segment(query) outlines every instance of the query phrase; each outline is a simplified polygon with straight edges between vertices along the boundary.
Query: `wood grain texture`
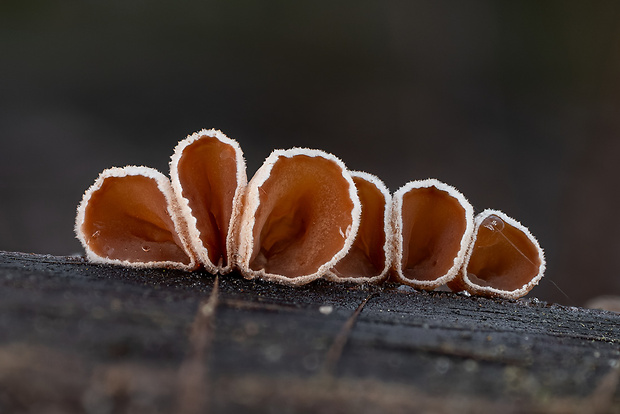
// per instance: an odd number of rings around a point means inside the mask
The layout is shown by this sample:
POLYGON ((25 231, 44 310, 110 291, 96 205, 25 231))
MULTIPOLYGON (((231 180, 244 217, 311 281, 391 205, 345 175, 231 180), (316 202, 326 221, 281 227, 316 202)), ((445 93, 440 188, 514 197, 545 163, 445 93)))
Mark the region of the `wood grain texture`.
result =
POLYGON ((141 270, 91 264, 80 258, 0 252, 0 412, 34 413, 153 413, 192 412, 323 412, 327 413, 404 412, 516 412, 601 413, 620 412, 620 313, 560 306, 529 299, 497 300, 464 296, 447 292, 421 292, 395 285, 375 286, 350 286, 321 281, 297 288, 244 279, 234 273, 219 278, 219 288, 213 293, 214 275, 165 270, 141 270), (193 406, 181 398, 188 395, 187 372, 196 372, 204 393, 193 406), (192 364, 205 364, 193 371, 192 364))

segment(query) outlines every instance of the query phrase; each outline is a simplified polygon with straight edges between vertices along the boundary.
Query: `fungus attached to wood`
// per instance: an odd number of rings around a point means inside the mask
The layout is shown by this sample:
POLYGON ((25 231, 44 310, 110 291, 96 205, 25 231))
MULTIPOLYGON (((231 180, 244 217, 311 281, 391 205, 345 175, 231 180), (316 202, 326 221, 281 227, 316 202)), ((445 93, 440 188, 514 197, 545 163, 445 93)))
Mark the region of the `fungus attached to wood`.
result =
POLYGON ((360 223, 356 238, 350 250, 327 275, 328 279, 336 281, 346 281, 360 283, 378 283, 386 278, 392 262, 391 194, 383 182, 376 176, 363 172, 352 171, 351 174, 357 189, 361 204, 361 216, 360 223))
POLYGON ((227 273, 232 269, 235 246, 235 231, 234 226, 238 221, 241 211, 241 199, 247 183, 245 162, 242 151, 238 143, 216 130, 202 130, 181 141, 176 147, 170 163, 170 172, 173 188, 182 213, 188 224, 189 239, 191 246, 206 269, 212 273, 227 273))
POLYGON ((544 253, 531 233, 517 221, 496 210, 485 210, 474 219, 473 208, 458 190, 435 179, 412 181, 400 188, 393 197, 380 179, 368 173, 349 171, 337 157, 319 150, 297 148, 273 151, 248 184, 244 158, 239 144, 219 131, 202 129, 179 142, 170 161, 170 179, 152 168, 131 166, 104 170, 85 194, 78 208, 75 231, 91 262, 137 267, 158 267, 195 271, 201 264, 211 273, 226 273, 236 269, 246 278, 258 278, 290 285, 301 285, 323 277, 337 282, 379 283, 387 279, 429 291, 445 284, 453 290, 479 295, 518 298, 528 293, 542 278, 545 268, 544 253))
POLYGON ((472 294, 484 296, 492 296, 516 299, 525 295, 538 283, 544 274, 545 266, 544 253, 535 237, 520 223, 500 211, 488 209, 476 215, 473 241, 467 253, 462 271, 457 278, 447 285, 454 291, 466 291, 472 294))
POLYGON ((342 162, 331 154, 316 150, 294 148, 289 150, 276 150, 269 156, 250 181, 246 190, 244 211, 240 229, 238 258, 242 274, 248 278, 258 277, 287 284, 304 284, 321 277, 337 263, 350 249, 358 230, 361 207, 353 179, 342 162))
POLYGON ((84 247, 88 257, 92 262, 114 264, 135 267, 160 267, 193 270, 198 267, 198 263, 188 244, 186 226, 181 216, 168 178, 154 169, 143 167, 128 166, 123 168, 113 168, 103 171, 95 182, 86 192, 78 209, 75 228, 76 234, 84 247))
POLYGON ((435 179, 409 182, 396 192, 393 199, 394 251, 393 276, 398 282, 422 289, 431 290, 452 280, 461 268, 470 242, 473 230, 473 208, 463 195, 454 188, 435 179))

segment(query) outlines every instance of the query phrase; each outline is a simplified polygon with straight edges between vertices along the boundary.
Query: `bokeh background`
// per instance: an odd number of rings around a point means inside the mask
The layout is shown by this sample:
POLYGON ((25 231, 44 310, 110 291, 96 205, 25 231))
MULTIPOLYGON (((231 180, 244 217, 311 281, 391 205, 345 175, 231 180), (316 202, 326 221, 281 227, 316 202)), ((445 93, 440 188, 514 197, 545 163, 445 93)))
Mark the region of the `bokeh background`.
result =
POLYGON ((333 152, 353 168, 379 175, 393 191, 411 179, 434 177, 456 186, 468 197, 476 209, 498 208, 521 221, 538 237, 548 256, 548 274, 530 296, 575 306, 601 294, 620 294, 620 224, 614 216, 620 207, 620 23, 620 2, 584 1, 358 1, 305 2, 212 0, 208 1, 5 1, 0 4, 0 250, 46 253, 62 255, 82 252, 73 234, 74 211, 83 193, 103 168, 143 163, 167 173, 169 157, 177 141, 200 128, 218 128, 241 143, 251 176, 274 147, 309 146, 333 152))

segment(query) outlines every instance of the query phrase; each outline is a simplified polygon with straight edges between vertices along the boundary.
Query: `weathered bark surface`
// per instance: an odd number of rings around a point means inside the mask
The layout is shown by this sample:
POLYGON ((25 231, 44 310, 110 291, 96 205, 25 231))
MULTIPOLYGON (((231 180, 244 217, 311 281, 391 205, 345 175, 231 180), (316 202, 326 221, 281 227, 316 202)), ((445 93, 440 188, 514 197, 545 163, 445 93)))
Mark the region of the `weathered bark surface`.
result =
POLYGON ((620 313, 552 305, 531 299, 512 301, 468 297, 446 292, 421 292, 392 285, 377 287, 342 285, 322 281, 299 288, 243 279, 237 273, 219 277, 219 287, 214 289, 214 276, 201 272, 188 273, 165 270, 141 270, 93 265, 79 258, 0 252, 0 412, 72 413, 281 412, 503 412, 620 413, 620 313))

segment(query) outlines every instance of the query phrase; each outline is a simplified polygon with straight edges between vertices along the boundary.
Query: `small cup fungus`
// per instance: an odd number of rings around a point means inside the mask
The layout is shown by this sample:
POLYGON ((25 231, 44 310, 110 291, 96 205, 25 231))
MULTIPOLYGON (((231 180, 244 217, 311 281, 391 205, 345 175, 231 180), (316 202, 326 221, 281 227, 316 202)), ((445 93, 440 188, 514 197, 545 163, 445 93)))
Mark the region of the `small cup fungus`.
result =
POLYGON ((377 283, 387 278, 391 264, 392 256, 391 196, 384 183, 376 176, 363 172, 353 171, 351 174, 359 196, 362 210, 358 232, 354 242, 349 251, 326 276, 329 280, 340 281, 346 281, 358 283, 377 283))
POLYGON ((544 253, 535 237, 519 222, 496 210, 485 210, 476 216, 473 240, 466 255, 462 271, 455 280, 447 284, 454 291, 466 291, 472 294, 484 296, 492 296, 515 299, 526 295, 540 280, 544 274, 545 262, 544 253))
POLYGON ((77 237, 84 247, 89 260, 96 263, 105 263, 136 267, 163 267, 194 271, 199 265, 189 245, 187 231, 168 178, 156 170, 145 167, 128 166, 123 168, 113 168, 103 171, 92 186, 86 191, 78 208, 75 229, 77 237))
POLYGON ((190 245, 206 269, 212 273, 226 273, 231 270, 233 264, 235 225, 238 221, 241 211, 241 199, 247 183, 245 163, 241 149, 238 143, 216 130, 202 130, 181 141, 176 147, 170 163, 170 171, 172 186, 180 207, 182 214, 187 220, 190 245))
POLYGON ((473 228, 473 208, 464 196, 453 187, 434 179, 428 179, 407 183, 395 193, 393 203, 394 241, 395 253, 393 267, 394 277, 398 282, 422 289, 431 290, 445 284, 453 279, 462 266, 471 239, 473 228))

